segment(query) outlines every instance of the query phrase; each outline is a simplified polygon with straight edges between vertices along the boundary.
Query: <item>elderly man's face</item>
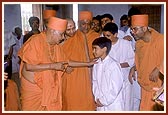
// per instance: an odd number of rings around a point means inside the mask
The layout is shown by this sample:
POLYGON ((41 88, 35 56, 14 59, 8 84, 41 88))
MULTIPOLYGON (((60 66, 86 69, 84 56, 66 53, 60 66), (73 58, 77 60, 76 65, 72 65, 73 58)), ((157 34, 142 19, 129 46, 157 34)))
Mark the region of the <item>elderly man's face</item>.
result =
POLYGON ((75 23, 72 21, 68 21, 67 27, 65 33, 65 35, 69 37, 73 37, 75 35, 76 29, 75 23))
POLYGON ((131 33, 133 36, 135 40, 136 41, 142 39, 143 39, 144 36, 147 29, 147 27, 139 26, 131 26, 131 33))
POLYGON ((52 45, 56 45, 57 43, 57 45, 61 43, 64 38, 65 40, 64 36, 64 32, 57 31, 49 28, 47 30, 47 42, 52 45))
POLYGON ((79 28, 82 32, 86 34, 87 33, 88 33, 91 27, 91 21, 89 20, 80 20, 79 23, 79 28))

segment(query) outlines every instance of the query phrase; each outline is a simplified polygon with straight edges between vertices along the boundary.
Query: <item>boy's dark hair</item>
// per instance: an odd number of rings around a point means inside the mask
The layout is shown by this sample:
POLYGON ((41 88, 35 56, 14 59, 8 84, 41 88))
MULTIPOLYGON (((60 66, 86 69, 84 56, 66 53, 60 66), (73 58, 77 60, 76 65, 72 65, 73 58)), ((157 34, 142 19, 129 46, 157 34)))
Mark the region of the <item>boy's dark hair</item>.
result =
POLYGON ((97 16, 92 18, 92 20, 98 20, 101 25, 101 17, 102 16, 98 15, 97 16))
POLYGON ((99 20, 100 22, 101 16, 99 15, 96 16, 91 19, 93 20, 96 19, 94 20, 99 20))
POLYGON ((108 31, 112 33, 114 35, 116 33, 118 33, 118 27, 115 23, 109 22, 111 23, 108 23, 104 26, 103 31, 108 31))
POLYGON ((125 14, 121 16, 120 21, 123 20, 128 20, 128 16, 125 14))
POLYGON ((113 16, 110 14, 103 14, 101 17, 101 19, 106 18, 106 17, 110 19, 112 21, 113 20, 113 16))
POLYGON ((112 44, 111 40, 105 37, 100 37, 96 39, 92 42, 92 45, 96 45, 100 47, 101 49, 105 47, 107 48, 107 52, 106 50, 107 55, 108 55, 111 49, 112 44))

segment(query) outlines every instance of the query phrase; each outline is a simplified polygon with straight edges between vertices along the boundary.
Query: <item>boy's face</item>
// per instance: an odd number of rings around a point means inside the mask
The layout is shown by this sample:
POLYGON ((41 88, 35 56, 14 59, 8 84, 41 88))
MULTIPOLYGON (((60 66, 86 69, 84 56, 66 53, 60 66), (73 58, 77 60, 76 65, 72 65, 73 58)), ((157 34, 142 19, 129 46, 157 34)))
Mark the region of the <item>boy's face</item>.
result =
POLYGON ((111 32, 107 31, 103 31, 103 33, 104 37, 105 37, 111 40, 112 42, 115 37, 111 32))
POLYGON ((107 48, 106 47, 102 48, 101 48, 97 45, 93 45, 92 44, 93 54, 95 57, 96 58, 100 58, 104 59, 106 56, 106 52, 107 48))
POLYGON ((103 29, 105 25, 110 22, 114 22, 113 21, 106 17, 102 19, 101 20, 101 26, 103 29))
POLYGON ((99 32, 100 30, 100 24, 98 20, 95 19, 93 20, 92 21, 91 29, 95 31, 95 32, 99 32))

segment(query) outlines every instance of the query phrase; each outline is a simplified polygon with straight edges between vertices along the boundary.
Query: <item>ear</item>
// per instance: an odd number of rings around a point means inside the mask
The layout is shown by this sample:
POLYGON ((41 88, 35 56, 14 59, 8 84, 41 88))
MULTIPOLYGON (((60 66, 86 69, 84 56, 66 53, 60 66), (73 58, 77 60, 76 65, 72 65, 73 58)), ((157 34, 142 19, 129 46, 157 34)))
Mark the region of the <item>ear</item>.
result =
POLYGON ((114 37, 117 37, 118 33, 116 33, 115 32, 114 37))
POLYGON ((107 51, 107 47, 104 47, 103 50, 105 53, 107 51))
POLYGON ((113 23, 114 23, 114 20, 110 21, 113 23))
POLYGON ((142 28, 145 33, 148 29, 148 27, 144 27, 142 28))

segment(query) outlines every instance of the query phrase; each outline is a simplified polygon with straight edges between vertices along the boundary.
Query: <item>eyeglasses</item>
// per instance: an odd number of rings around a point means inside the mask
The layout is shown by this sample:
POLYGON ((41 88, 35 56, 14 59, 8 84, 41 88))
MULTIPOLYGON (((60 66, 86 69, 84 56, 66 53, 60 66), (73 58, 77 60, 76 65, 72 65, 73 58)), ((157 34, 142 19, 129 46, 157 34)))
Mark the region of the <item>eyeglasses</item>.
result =
POLYGON ((131 26, 131 32, 137 32, 138 30, 139 29, 143 27, 136 27, 132 28, 131 26))

